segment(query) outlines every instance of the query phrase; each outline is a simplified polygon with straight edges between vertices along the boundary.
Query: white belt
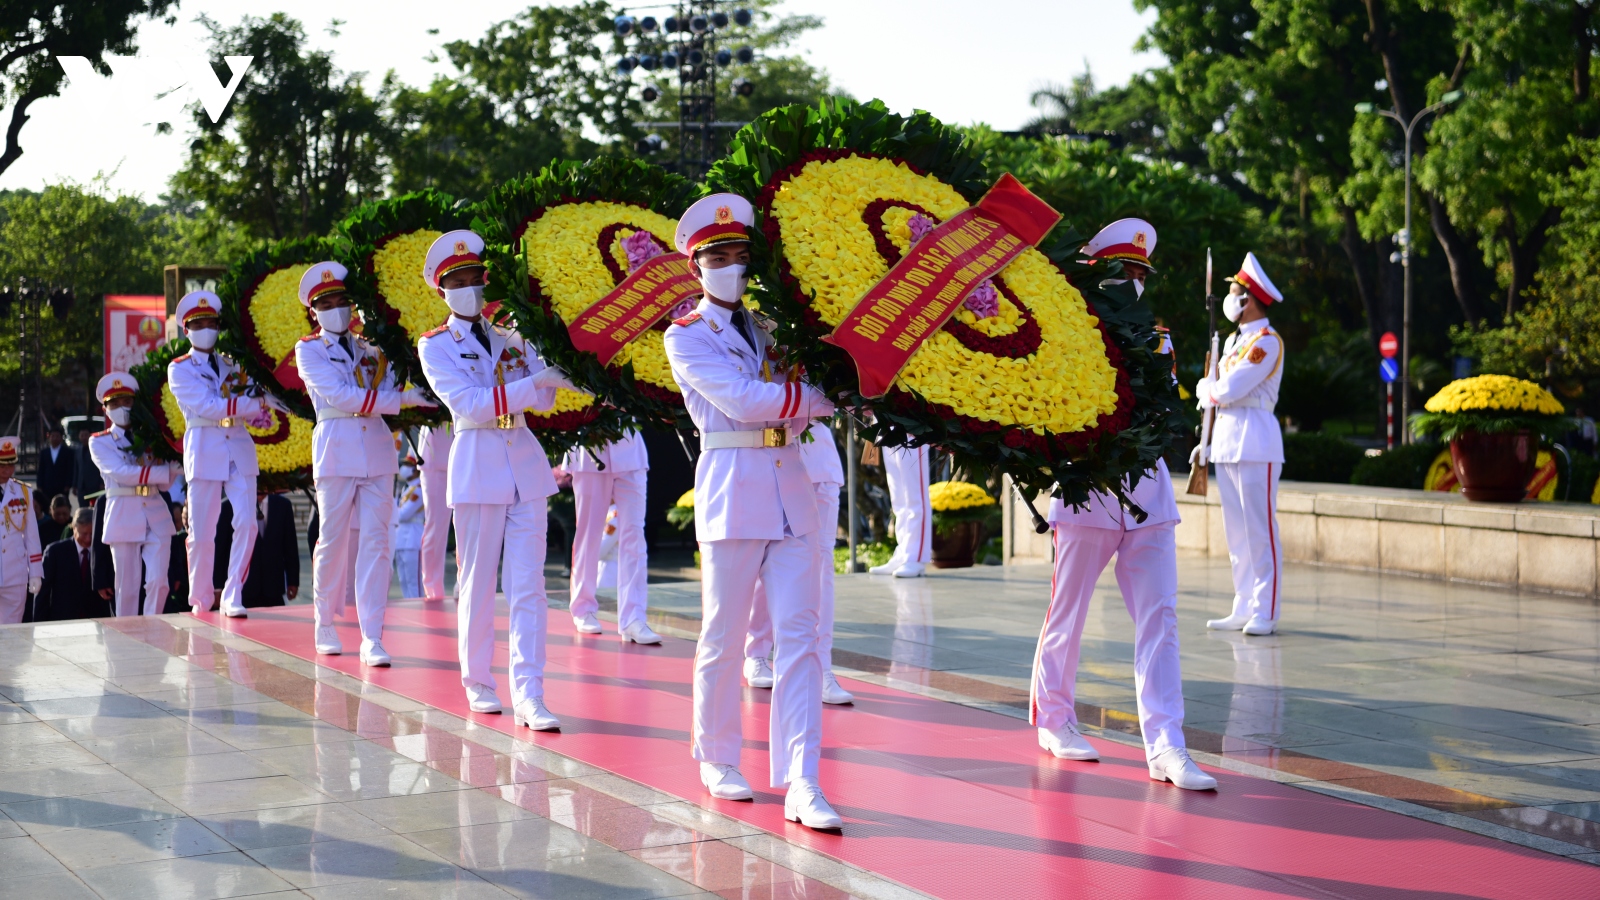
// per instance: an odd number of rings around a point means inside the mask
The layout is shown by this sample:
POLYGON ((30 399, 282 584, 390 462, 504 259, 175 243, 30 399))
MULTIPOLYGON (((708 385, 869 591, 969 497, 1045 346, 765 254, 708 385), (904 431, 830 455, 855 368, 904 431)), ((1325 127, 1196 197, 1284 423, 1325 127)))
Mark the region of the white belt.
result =
POLYGON ((334 419, 357 418, 369 417, 371 414, 363 413, 352 413, 330 407, 319 410, 316 414, 318 423, 334 419))
POLYGON ((523 422, 522 414, 506 414, 485 422, 474 422, 462 419, 455 419, 452 424, 457 432, 484 429, 510 430, 520 426, 523 422))
POLYGON ((1244 409, 1249 408, 1262 409, 1272 413, 1276 402, 1269 401, 1262 397, 1248 397, 1222 404, 1221 409, 1244 409))
POLYGON ((701 446, 703 450, 738 448, 782 448, 790 442, 788 427, 780 427, 755 430, 701 433, 701 446))
POLYGON ((187 419, 185 428, 208 427, 230 428, 244 425, 242 417, 233 416, 217 420, 207 419, 198 417, 187 419))
POLYGON ((152 485, 139 485, 135 486, 108 486, 105 490, 105 496, 110 497, 133 496, 147 497, 156 495, 158 489, 152 485))

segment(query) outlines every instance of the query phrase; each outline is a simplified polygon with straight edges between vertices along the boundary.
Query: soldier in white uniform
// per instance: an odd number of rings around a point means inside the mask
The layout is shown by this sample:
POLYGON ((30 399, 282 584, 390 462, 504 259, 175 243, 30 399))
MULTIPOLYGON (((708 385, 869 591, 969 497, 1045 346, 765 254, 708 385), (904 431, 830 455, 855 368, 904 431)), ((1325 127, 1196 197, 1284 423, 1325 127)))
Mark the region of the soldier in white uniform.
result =
POLYGON ((170 541, 175 532, 171 512, 160 491, 172 483, 173 473, 170 463, 154 460, 148 451, 135 455, 127 433, 138 382, 126 372, 111 372, 101 378, 96 389, 112 427, 89 438, 88 450, 106 486, 102 540, 111 550, 114 570, 115 612, 117 616, 139 615, 141 580, 144 592, 143 615, 162 614, 170 586, 167 578, 170 561, 170 541))
POLYGON ((13 477, 20 455, 20 440, 14 436, 0 437, 0 516, 4 516, 0 528, 0 624, 17 624, 23 620, 29 594, 39 594, 43 575, 42 552, 31 490, 13 477))
POLYGON ((575 446, 567 454, 561 466, 571 475, 575 506, 575 530, 571 560, 570 609, 576 631, 596 635, 602 630, 596 614, 600 548, 605 534, 609 507, 615 506, 618 630, 623 639, 642 644, 659 644, 662 638, 646 624, 648 599, 647 576, 648 561, 644 527, 644 513, 649 456, 643 439, 635 430, 621 440, 593 451, 575 446))
MULTIPOLYGON (((1231 615, 1207 622, 1208 629, 1240 630, 1249 635, 1273 634, 1280 615, 1281 546, 1276 515, 1279 482, 1284 455, 1281 429, 1274 413, 1282 375, 1284 347, 1280 336, 1269 327, 1268 307, 1282 300, 1282 293, 1272 284, 1253 253, 1248 253, 1224 303, 1225 316, 1239 325, 1222 350, 1217 379, 1203 378, 1194 391, 1201 408, 1216 408, 1208 460, 1215 462, 1235 591, 1231 615)), ((1205 448, 1196 449, 1198 463, 1203 465, 1205 448)))
POLYGON ((419 467, 421 493, 424 513, 419 564, 423 598, 442 601, 446 595, 444 578, 451 512, 447 497, 448 465, 453 438, 451 426, 447 424, 422 428, 419 452, 422 457, 419 467))
POLYGON ((666 354, 689 413, 701 435, 702 453, 696 466, 695 523, 703 563, 703 624, 695 658, 692 751, 707 791, 719 799, 752 799, 753 793, 738 769, 742 748, 740 664, 757 579, 765 583, 776 634, 776 677, 770 712, 770 784, 788 787, 784 817, 814 828, 840 828, 841 822, 816 782, 820 755, 822 666, 814 577, 815 556, 810 535, 820 527, 815 496, 797 442, 809 419, 830 415, 834 407, 817 390, 773 369, 770 337, 754 324, 743 303, 753 210, 748 200, 731 194, 717 194, 698 201, 680 219, 675 242, 705 290, 696 311, 674 321, 665 334, 666 354))
POLYGON ((558 387, 572 387, 559 370, 550 368, 521 336, 483 319, 483 287, 487 280, 481 236, 460 229, 437 238, 424 260, 423 279, 443 296, 452 313, 445 324, 419 338, 420 361, 430 386, 453 416, 454 441, 450 451, 447 499, 453 510, 458 546, 458 647, 463 683, 472 712, 497 713, 502 710, 491 668, 493 658, 496 573, 499 567, 510 615, 510 678, 515 723, 546 732, 560 729, 560 721, 545 707, 543 685, 548 611, 543 572, 548 524, 546 499, 557 490, 545 452, 525 421, 524 410, 550 410, 558 387))
MULTIPOLYGON (((809 429, 811 440, 800 443, 801 455, 814 490, 819 514, 819 526, 812 539, 817 569, 815 584, 819 614, 819 653, 823 663, 822 702, 835 705, 851 704, 855 697, 840 685, 831 668, 834 616, 834 548, 837 538, 837 524, 844 473, 836 444, 827 423, 813 422, 809 429)), ((758 584, 752 607, 750 631, 745 644, 744 678, 751 687, 772 688, 775 675, 769 661, 773 646, 772 625, 763 582, 758 584)))
MULTIPOLYGON (((1030 722, 1038 728, 1039 746, 1061 759, 1098 760, 1099 752, 1080 734, 1074 704, 1082 632, 1098 578, 1114 553, 1117 559, 1115 572, 1125 605, 1135 622, 1135 688, 1150 777, 1192 790, 1215 789, 1217 780, 1200 770, 1189 757, 1182 729, 1184 710, 1176 617, 1177 581, 1175 530, 1179 514, 1165 461, 1142 474, 1128 498, 1148 515, 1142 523, 1135 520, 1111 493, 1095 493, 1083 509, 1068 508, 1060 499, 1052 499, 1048 518, 1054 528, 1055 567, 1051 599, 1036 652, 1031 685, 1030 722)), ((1084 248, 1093 258, 1123 261, 1125 271, 1141 292, 1156 239, 1155 229, 1142 219, 1124 219, 1107 226, 1084 248)), ((1162 351, 1172 353, 1170 342, 1163 342, 1162 351)))
POLYGON ((231 359, 215 350, 220 328, 220 301, 214 293, 202 290, 188 293, 177 303, 176 316, 190 340, 191 350, 168 363, 168 384, 186 420, 183 451, 190 528, 187 543, 191 608, 197 613, 210 611, 215 598, 213 579, 217 522, 224 493, 231 504, 233 529, 221 606, 224 616, 245 618, 242 591, 258 532, 256 514, 258 464, 254 444, 245 423, 266 418, 269 403, 231 359))
POLYGON ((420 551, 424 521, 424 510, 414 457, 408 457, 401 466, 399 492, 395 501, 394 554, 394 567, 402 596, 408 598, 423 597, 420 576, 420 551))
POLYGON ((895 521, 896 550, 888 562, 870 569, 871 574, 901 577, 922 577, 932 558, 932 514, 929 496, 930 472, 930 447, 924 446, 916 448, 883 448, 882 455, 895 521))
POLYGON ((387 359, 375 346, 351 330, 353 312, 345 281, 347 269, 339 262, 325 261, 310 266, 299 283, 299 299, 315 315, 319 330, 300 339, 295 348, 296 364, 318 419, 313 434, 313 473, 321 528, 313 553, 314 639, 318 654, 338 655, 344 650, 334 622, 353 586, 357 619, 361 634, 360 656, 364 665, 382 667, 392 663, 381 642, 390 581, 393 486, 398 464, 392 435, 381 416, 397 414, 404 407, 433 406, 416 388, 401 390, 387 359))

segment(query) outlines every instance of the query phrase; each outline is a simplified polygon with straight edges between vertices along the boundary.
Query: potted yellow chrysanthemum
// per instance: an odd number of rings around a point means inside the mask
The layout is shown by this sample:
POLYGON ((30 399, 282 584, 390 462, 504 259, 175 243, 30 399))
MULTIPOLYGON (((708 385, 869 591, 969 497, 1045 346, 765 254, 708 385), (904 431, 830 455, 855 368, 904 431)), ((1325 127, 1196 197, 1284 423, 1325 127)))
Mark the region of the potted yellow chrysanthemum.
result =
POLYGON ((692 488, 679 497, 674 506, 666 510, 666 519, 680 530, 688 530, 694 523, 694 492, 692 488))
POLYGON ((1425 411, 1412 416, 1412 430, 1420 435, 1434 437, 1449 443, 1452 463, 1463 493, 1470 501, 1517 502, 1525 498, 1526 487, 1537 463, 1539 436, 1553 438, 1570 426, 1559 399, 1535 383, 1504 375, 1482 375, 1451 382, 1426 402, 1425 411))
POLYGON ((936 568, 972 567, 976 553, 983 540, 985 527, 1000 519, 1000 511, 996 500, 983 488, 967 482, 945 481, 929 485, 929 500, 933 515, 934 534, 932 560, 936 568))

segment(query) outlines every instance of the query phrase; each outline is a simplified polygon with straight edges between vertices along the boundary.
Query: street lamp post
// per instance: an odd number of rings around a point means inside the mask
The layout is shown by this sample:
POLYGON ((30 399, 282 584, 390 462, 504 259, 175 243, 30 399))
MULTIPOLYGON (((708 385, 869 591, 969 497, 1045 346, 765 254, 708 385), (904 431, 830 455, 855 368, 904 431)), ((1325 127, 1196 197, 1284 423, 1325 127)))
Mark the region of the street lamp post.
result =
POLYGON ((1395 111, 1378 109, 1370 102, 1356 104, 1355 111, 1361 114, 1377 113, 1398 123, 1403 129, 1404 145, 1405 224, 1400 236, 1401 249, 1399 254, 1404 274, 1400 362, 1402 442, 1409 445, 1412 441, 1409 425, 1409 393, 1411 385, 1409 377, 1413 282, 1411 265, 1412 231, 1412 138, 1415 127, 1426 117, 1459 100, 1463 92, 1456 90, 1445 93, 1439 101, 1417 112, 1408 122, 1395 111))

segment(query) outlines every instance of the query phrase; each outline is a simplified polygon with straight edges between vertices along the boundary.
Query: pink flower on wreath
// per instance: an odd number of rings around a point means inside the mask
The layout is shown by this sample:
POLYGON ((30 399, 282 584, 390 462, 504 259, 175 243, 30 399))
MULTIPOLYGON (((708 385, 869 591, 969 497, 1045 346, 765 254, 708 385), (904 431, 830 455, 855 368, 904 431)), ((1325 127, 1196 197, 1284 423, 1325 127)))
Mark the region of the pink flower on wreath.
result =
MULTIPOLYGON (((990 279, 984 279, 966 298, 963 305, 979 319, 986 319, 999 314, 999 294, 990 279)), ((914 213, 908 221, 912 244, 917 243, 936 227, 932 220, 920 213, 914 213)))
POLYGON ((621 243, 627 257, 629 273, 635 271, 646 262, 662 254, 664 250, 647 230, 640 230, 622 239, 621 243))
POLYGON ((668 314, 668 318, 675 320, 688 315, 696 309, 698 304, 698 296, 685 299, 676 304, 668 314))

